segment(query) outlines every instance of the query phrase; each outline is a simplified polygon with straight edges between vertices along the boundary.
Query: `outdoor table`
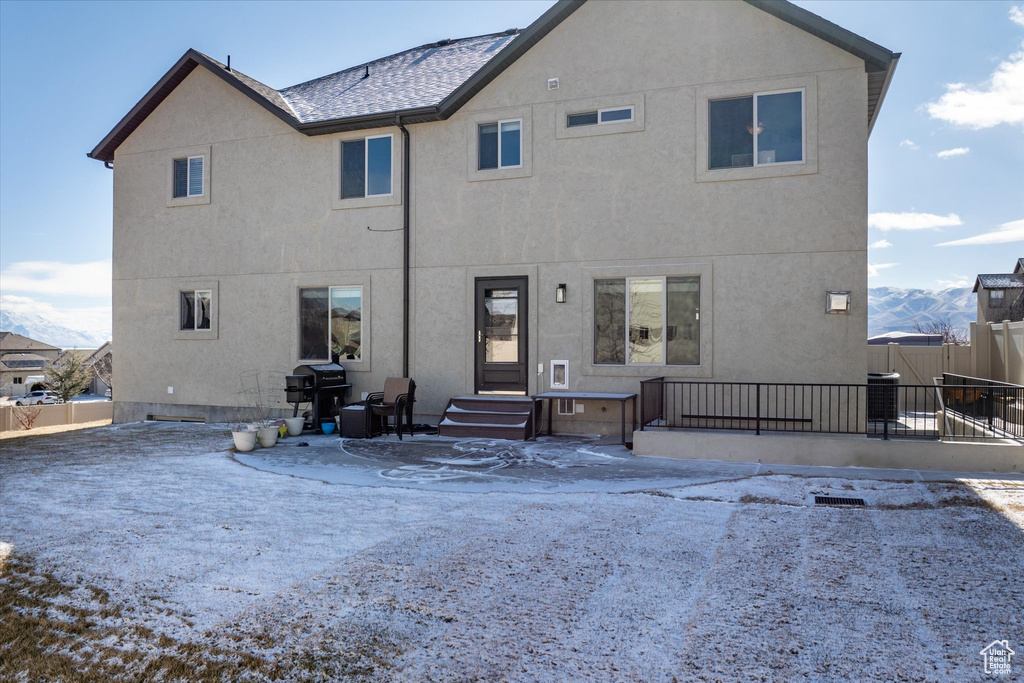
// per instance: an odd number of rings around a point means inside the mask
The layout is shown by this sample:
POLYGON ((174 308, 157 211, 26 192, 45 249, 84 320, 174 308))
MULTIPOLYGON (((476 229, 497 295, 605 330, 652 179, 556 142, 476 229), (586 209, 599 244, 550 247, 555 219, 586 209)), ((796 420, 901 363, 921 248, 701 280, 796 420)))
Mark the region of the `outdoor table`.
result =
POLYGON ((632 429, 636 430, 636 404, 637 394, 619 393, 582 392, 555 391, 536 394, 531 398, 538 399, 547 399, 548 406, 547 427, 547 434, 552 435, 553 400, 558 399, 590 400, 595 401, 619 401, 621 408, 621 443, 627 446, 626 433, 626 402, 632 399, 632 429))

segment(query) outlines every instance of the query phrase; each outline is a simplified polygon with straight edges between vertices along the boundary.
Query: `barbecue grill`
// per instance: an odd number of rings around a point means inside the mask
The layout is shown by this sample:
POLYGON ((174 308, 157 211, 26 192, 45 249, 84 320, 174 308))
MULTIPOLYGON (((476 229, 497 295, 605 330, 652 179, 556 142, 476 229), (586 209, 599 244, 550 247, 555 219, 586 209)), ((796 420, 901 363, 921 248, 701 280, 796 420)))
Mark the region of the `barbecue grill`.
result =
POLYGON ((322 419, 331 420, 345 402, 345 396, 351 385, 347 383, 345 368, 334 363, 299 365, 286 378, 287 402, 294 405, 293 417, 298 415, 299 405, 303 403, 312 403, 313 428, 320 432, 322 419))

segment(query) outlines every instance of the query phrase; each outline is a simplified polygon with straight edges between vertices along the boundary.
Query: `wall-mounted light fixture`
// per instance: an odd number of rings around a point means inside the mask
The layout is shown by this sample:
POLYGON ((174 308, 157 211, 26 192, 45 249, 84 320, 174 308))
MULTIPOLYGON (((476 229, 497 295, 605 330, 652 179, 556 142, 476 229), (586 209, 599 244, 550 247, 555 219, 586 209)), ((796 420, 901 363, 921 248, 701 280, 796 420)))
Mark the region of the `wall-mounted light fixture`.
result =
POLYGON ((848 291, 828 291, 826 298, 826 313, 849 313, 851 301, 851 293, 848 291))
POLYGON ((565 283, 560 283, 556 289, 556 303, 565 303, 566 301, 567 288, 565 283))

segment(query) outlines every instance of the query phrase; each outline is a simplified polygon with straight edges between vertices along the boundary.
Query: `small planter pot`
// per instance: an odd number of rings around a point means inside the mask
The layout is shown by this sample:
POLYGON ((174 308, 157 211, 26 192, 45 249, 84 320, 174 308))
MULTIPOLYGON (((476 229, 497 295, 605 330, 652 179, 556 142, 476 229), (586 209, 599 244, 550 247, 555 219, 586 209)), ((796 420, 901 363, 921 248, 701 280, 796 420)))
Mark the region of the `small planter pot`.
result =
POLYGON ((251 451, 255 448, 257 437, 257 433, 254 431, 232 431, 236 451, 241 452, 247 452, 251 451))
POLYGON ((260 429, 257 433, 258 439, 261 447, 268 448, 272 447, 277 443, 279 433, 277 426, 260 429))
POLYGON ((321 425, 322 432, 326 435, 332 434, 334 431, 336 426, 333 420, 329 421, 324 420, 321 425))
POLYGON ((285 422, 287 427, 287 432, 289 436, 296 436, 301 435, 304 426, 305 418, 301 417, 295 417, 293 418, 285 418, 285 422))

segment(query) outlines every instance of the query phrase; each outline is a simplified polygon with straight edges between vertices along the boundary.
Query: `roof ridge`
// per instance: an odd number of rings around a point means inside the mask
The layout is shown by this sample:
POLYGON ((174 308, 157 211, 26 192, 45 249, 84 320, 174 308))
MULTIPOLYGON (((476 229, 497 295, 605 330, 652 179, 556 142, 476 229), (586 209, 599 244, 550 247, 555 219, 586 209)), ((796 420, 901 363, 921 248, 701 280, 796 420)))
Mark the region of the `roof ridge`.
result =
POLYGON ((314 78, 287 86, 278 90, 282 95, 286 91, 323 80, 335 77, 346 72, 394 58, 415 51, 433 47, 445 47, 460 42, 483 38, 520 34, 521 29, 507 29, 509 30, 451 39, 443 39, 426 43, 367 61, 363 62, 314 78))

